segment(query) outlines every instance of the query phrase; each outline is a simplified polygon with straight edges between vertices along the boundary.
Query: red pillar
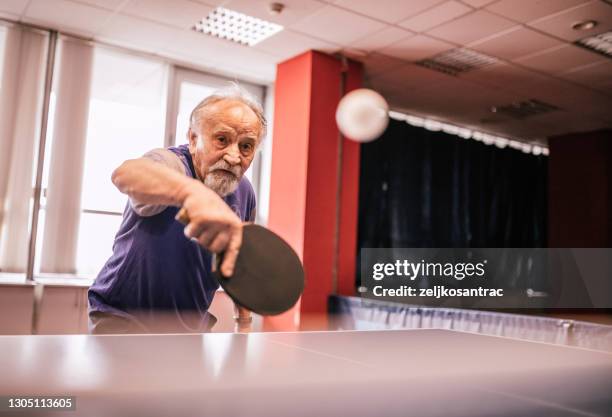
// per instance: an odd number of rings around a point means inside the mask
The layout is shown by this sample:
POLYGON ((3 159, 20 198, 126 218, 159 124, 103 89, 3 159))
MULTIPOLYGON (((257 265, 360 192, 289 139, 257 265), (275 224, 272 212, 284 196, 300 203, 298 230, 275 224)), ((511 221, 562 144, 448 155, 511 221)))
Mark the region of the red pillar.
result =
MULTIPOLYGON (((270 203, 268 227, 286 239, 302 259, 306 274, 305 290, 301 300, 301 311, 307 313, 325 313, 327 309, 327 297, 334 293, 350 294, 354 293, 359 175, 359 144, 346 140, 339 146, 339 135, 335 120, 335 111, 341 96, 343 65, 340 59, 319 52, 309 51, 278 65, 276 78, 270 203), (340 189, 337 169, 340 162, 340 189)), ((357 88, 361 85, 362 69, 360 64, 349 61, 346 70, 346 90, 357 88)), ((296 323, 294 311, 285 316, 285 323, 296 323)))

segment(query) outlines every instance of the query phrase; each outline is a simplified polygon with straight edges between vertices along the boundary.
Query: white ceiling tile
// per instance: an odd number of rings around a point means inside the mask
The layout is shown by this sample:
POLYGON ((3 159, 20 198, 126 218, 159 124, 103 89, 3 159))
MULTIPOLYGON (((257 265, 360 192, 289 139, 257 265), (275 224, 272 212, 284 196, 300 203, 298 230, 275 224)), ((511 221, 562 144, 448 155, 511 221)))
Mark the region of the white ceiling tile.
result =
POLYGON ((398 68, 386 71, 376 75, 374 78, 390 83, 391 85, 400 86, 403 88, 414 89, 429 88, 433 85, 447 80, 452 77, 446 75, 414 64, 406 64, 398 68))
POLYGON ((416 32, 424 31, 472 11, 470 7, 456 1, 448 1, 401 22, 398 24, 401 26, 416 32))
POLYGON ((252 16, 279 24, 284 26, 288 26, 304 18, 325 6, 325 4, 314 0, 285 0, 281 2, 285 6, 281 13, 277 14, 270 14, 269 9, 270 1, 264 0, 231 0, 224 3, 223 7, 243 13, 252 16))
POLYGON ((397 88, 387 91, 384 90, 384 97, 389 100, 390 107, 394 109, 400 109, 410 114, 414 114, 430 118, 437 119, 444 118, 447 111, 441 107, 439 99, 435 97, 431 94, 425 91, 412 90, 405 88, 397 88))
POLYGON ((483 10, 479 10, 437 27, 427 32, 433 36, 456 43, 464 45, 471 42, 490 36, 496 33, 501 32, 515 25, 516 23, 483 10))
POLYGON ((409 61, 416 61, 436 55, 441 52, 448 50, 453 49, 454 45, 423 35, 418 35, 391 45, 381 50, 382 53, 395 57, 409 61))
POLYGON ((108 18, 113 14, 109 11, 105 10, 99 8, 65 0, 57 0, 53 1, 43 0, 31 0, 24 16, 24 20, 30 22, 69 32, 76 32, 89 36, 105 23, 108 18))
POLYGON ((502 34, 497 36, 491 37, 485 40, 475 42, 469 45, 469 48, 494 56, 504 59, 511 60, 523 56, 554 47, 563 45, 563 43, 553 38, 539 33, 521 26, 510 29, 502 34))
POLYGON ((359 59, 364 65, 366 77, 371 77, 381 73, 387 71, 404 66, 406 62, 396 58, 391 57, 377 53, 373 53, 361 59, 359 59))
POLYGON ((213 73, 220 72, 219 69, 221 63, 216 57, 212 57, 209 55, 205 57, 201 56, 196 56, 184 53, 174 48, 167 48, 169 49, 162 48, 158 53, 162 56, 167 58, 183 66, 193 69, 213 73))
POLYGON ((20 15, 24 12, 26 7, 28 3, 28 0, 2 0, 0 3, 0 11, 12 15, 20 15))
POLYGON ((491 3, 497 0, 460 0, 464 3, 473 7, 478 8, 479 8, 491 3))
POLYGON ((590 88, 596 89, 609 94, 612 90, 612 62, 608 60, 591 65, 580 67, 576 69, 558 74, 559 77, 578 83, 590 88))
POLYGON ((247 46, 239 45, 229 41, 220 39, 191 30, 180 30, 172 39, 172 43, 164 46, 163 49, 175 51, 179 54, 195 56, 208 56, 212 59, 217 60, 223 59, 219 51, 223 51, 224 54, 235 53, 244 49, 248 48, 247 46))
POLYGON ((546 81, 548 77, 512 64, 500 63, 483 68, 467 72, 461 75, 461 78, 469 79, 475 82, 482 83, 515 92, 530 92, 538 88, 537 86, 546 81))
POLYGON ((605 122, 592 117, 585 117, 584 114, 577 114, 576 112, 568 111, 558 111, 543 115, 537 117, 539 122, 544 124, 548 127, 547 132, 549 136, 554 136, 572 133, 593 131, 607 127, 605 122))
POLYGON ((165 0, 130 0, 121 10, 122 14, 130 15, 135 17, 149 19, 157 22, 174 26, 178 28, 185 29, 191 28, 199 21, 213 10, 213 7, 204 5, 187 0, 173 0, 171 5, 165 0))
POLYGON ((444 0, 411 0, 407 1, 397 0, 338 0, 333 4, 355 11, 364 15, 390 23, 396 23, 436 5, 444 0))
POLYGON ((236 73, 245 75, 252 71, 256 73, 268 73, 274 75, 276 69, 276 65, 279 60, 278 58, 266 53, 248 47, 244 47, 240 45, 232 45, 232 49, 237 48, 241 48, 240 50, 230 51, 223 56, 221 60, 224 68, 230 69, 236 73))
POLYGON ((231 79, 265 85, 273 83, 275 76, 275 70, 274 66, 269 66, 266 71, 261 71, 260 67, 254 67, 247 70, 242 66, 237 68, 233 65, 228 65, 218 60, 211 59, 210 55, 206 56, 201 55, 197 56, 182 54, 172 50, 162 50, 159 54, 170 59, 178 64, 195 70, 227 77, 231 79))
POLYGON ((321 39, 330 42, 342 45, 349 45, 353 42, 367 35, 377 32, 385 27, 383 23, 361 16, 333 6, 325 6, 313 14, 291 26, 292 29, 321 39))
POLYGON ((513 61, 521 65, 541 71, 553 74, 566 71, 576 67, 583 66, 605 60, 604 57, 573 45, 566 44, 546 51, 518 59, 513 61))
POLYGON ((609 109, 612 108, 612 98, 564 80, 549 77, 537 84, 537 88, 533 88, 530 94, 531 98, 546 102, 556 106, 563 110, 572 112, 582 116, 586 121, 590 118, 601 120, 612 119, 609 109))
POLYGON ((125 3, 125 0, 70 0, 79 3, 96 6, 104 9, 111 10, 116 10, 121 4, 125 3))
POLYGON ((490 113, 489 109, 498 101, 494 92, 480 86, 464 82, 455 78, 442 84, 429 86, 421 90, 400 89, 405 94, 393 94, 394 102, 405 108, 410 108, 436 116, 436 118, 442 117, 446 119, 470 119, 476 123, 488 117, 490 113))
POLYGON ((329 53, 333 53, 341 48, 337 45, 323 41, 298 33, 288 30, 284 30, 254 46, 255 49, 268 53, 277 57, 281 60, 285 60, 298 55, 309 50, 317 50, 329 53))
POLYGON ((595 0, 590 2, 538 20, 530 22, 529 25, 542 31, 566 40, 572 41, 596 34, 598 34, 612 29, 612 5, 603 2, 599 0, 595 0), (596 20, 598 23, 593 29, 580 31, 572 29, 573 24, 586 20, 596 20))
POLYGON ((408 38, 414 35, 414 33, 407 30, 391 26, 389 26, 380 31, 360 39, 352 43, 351 47, 367 51, 374 51, 379 50, 389 45, 408 38))
POLYGON ((486 9, 516 21, 523 22, 527 22, 552 14, 588 1, 589 0, 524 0, 520 1, 514 0, 500 0, 486 7, 486 9))
POLYGON ((337 51, 336 52, 341 54, 348 58, 358 61, 361 61, 368 56, 369 53, 367 51, 349 47, 344 47, 337 51))
POLYGON ((120 42, 124 45, 128 45, 133 44, 134 47, 150 51, 154 51, 163 47, 168 44, 173 43, 175 38, 183 31, 180 29, 171 27, 150 21, 120 14, 116 14, 95 34, 95 38, 111 42, 112 43, 120 42))
POLYGON ((542 99, 560 107, 564 108, 569 99, 569 101, 575 101, 586 90, 571 84, 563 80, 551 77, 546 77, 536 84, 538 88, 532 88, 531 92, 534 98, 542 99))
POLYGON ((467 79, 460 77, 445 76, 441 81, 433 86, 433 90, 444 100, 448 99, 452 99, 456 100, 460 99, 467 103, 478 103, 482 108, 488 111, 491 105, 501 102, 505 102, 511 100, 513 96, 506 92, 487 85, 479 84, 467 79))

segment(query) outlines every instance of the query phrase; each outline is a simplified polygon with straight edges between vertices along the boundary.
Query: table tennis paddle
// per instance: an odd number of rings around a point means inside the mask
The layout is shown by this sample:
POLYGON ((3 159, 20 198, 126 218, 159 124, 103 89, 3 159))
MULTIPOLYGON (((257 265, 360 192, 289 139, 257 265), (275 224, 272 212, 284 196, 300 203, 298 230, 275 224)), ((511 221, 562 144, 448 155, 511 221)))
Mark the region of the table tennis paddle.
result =
MULTIPOLYGON (((277 315, 291 308, 296 303, 304 288, 304 272, 302 264, 297 254, 282 238, 270 230, 258 225, 246 224, 243 228, 243 235, 242 244, 236 262, 233 275, 227 278, 220 273, 220 266, 223 260, 223 252, 216 257, 216 268, 213 274, 221 286, 236 304, 242 306, 255 313, 262 315, 277 315)), ((175 217, 183 224, 189 224, 188 214, 183 207, 175 217)))

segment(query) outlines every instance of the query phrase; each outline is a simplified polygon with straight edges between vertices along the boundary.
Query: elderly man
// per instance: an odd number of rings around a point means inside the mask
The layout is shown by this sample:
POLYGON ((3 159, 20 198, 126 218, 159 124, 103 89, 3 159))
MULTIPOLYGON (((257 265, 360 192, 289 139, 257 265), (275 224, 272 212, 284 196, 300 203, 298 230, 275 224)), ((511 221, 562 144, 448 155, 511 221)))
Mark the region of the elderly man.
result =
POLYGON ((243 222, 254 221, 256 202, 251 184, 243 175, 250 165, 265 132, 266 124, 261 106, 239 87, 235 86, 209 96, 197 105, 191 114, 187 145, 150 151, 140 158, 126 161, 113 172, 112 181, 119 190, 129 196, 122 223, 114 241, 113 252, 89 290, 90 329, 94 332, 115 332, 150 331, 149 325, 163 320, 181 324, 186 330, 201 331, 210 328, 216 319, 207 313, 218 285, 211 275, 212 254, 224 252, 221 274, 230 278, 241 244, 243 222), (190 221, 186 227, 174 219, 180 207, 186 208, 190 221))

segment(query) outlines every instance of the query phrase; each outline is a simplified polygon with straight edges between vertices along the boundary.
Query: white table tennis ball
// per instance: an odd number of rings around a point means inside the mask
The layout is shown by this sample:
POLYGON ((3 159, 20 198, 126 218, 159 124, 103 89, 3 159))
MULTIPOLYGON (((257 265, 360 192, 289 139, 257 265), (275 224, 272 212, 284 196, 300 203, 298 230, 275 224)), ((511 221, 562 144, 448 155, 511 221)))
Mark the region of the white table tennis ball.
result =
POLYGON ((385 99, 378 93, 372 90, 363 88, 354 90, 345 95, 339 102, 336 113, 336 121, 339 129, 344 136, 358 142, 369 142, 379 137, 384 131, 388 124, 388 105, 385 99))

